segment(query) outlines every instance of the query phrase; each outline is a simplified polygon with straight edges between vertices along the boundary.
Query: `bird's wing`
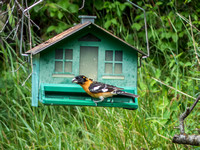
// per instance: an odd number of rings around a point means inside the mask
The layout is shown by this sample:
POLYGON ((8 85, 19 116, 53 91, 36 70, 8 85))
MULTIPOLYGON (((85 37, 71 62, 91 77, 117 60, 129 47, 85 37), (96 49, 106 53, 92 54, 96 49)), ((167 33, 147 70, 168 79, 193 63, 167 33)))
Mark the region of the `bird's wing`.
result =
POLYGON ((95 93, 99 93, 112 92, 116 90, 124 90, 122 88, 118 88, 118 87, 107 84, 106 84, 99 82, 94 82, 90 85, 89 90, 90 92, 95 93))

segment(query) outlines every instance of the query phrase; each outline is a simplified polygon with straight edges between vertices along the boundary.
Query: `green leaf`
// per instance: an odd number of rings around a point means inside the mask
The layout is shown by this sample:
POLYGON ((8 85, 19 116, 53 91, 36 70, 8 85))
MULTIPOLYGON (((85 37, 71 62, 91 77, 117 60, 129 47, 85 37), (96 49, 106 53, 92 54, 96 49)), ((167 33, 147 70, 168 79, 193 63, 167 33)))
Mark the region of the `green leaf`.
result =
POLYGON ((117 23, 117 21, 114 17, 111 21, 112 23, 116 25, 117 23))
POLYGON ((68 9, 71 13, 75 13, 78 12, 79 7, 77 6, 79 5, 71 4, 70 4, 68 8, 68 9))
POLYGON ((55 3, 49 3, 48 5, 49 9, 50 7, 52 11, 56 11, 58 9, 55 3))
POLYGON ((61 19, 62 19, 63 15, 64 14, 60 11, 58 11, 58 18, 61 19))
POLYGON ((111 20, 110 20, 106 21, 106 23, 104 25, 104 26, 107 30, 109 28, 111 24, 111 20))
POLYGON ((156 72, 155 77, 158 78, 161 76, 161 70, 157 69, 156 72))
POLYGON ((188 63, 185 63, 184 67, 185 65, 185 67, 190 66, 192 66, 192 63, 190 62, 186 62, 188 63))
POLYGON ((170 69, 173 65, 174 67, 175 61, 174 59, 170 62, 169 67, 170 69))
POLYGON ((175 101, 174 100, 171 107, 170 108, 171 113, 173 111, 177 111, 178 107, 178 103, 175 101))
POLYGON ((161 2, 156 2, 156 6, 157 4, 158 6, 164 4, 161 2))
POLYGON ((185 32, 183 31, 179 33, 179 37, 182 38, 185 34, 185 32))
POLYGON ((140 30, 142 26, 138 23, 135 23, 130 27, 137 30, 135 31, 139 31, 140 30))
POLYGON ((173 33, 172 36, 173 41, 176 42, 178 41, 178 37, 176 33, 173 33))
POLYGON ((46 32, 48 33, 56 29, 56 26, 51 25, 53 26, 48 27, 46 32))
POLYGON ((50 16, 53 17, 57 14, 56 13, 52 11, 50 11, 50 16))
POLYGON ((124 4, 120 4, 119 6, 121 11, 123 11, 126 7, 126 5, 124 4))
POLYGON ((157 83, 155 80, 152 80, 150 84, 150 85, 152 88, 154 84, 157 83))
POLYGON ((63 10, 67 10, 67 9, 70 5, 69 1, 63 0, 59 0, 57 4, 58 6, 59 4, 59 8, 60 6, 63 10))
POLYGON ((170 32, 169 32, 165 34, 165 37, 168 39, 172 37, 172 33, 170 32))
POLYGON ((152 5, 148 4, 145 4, 146 7, 153 8, 152 5))

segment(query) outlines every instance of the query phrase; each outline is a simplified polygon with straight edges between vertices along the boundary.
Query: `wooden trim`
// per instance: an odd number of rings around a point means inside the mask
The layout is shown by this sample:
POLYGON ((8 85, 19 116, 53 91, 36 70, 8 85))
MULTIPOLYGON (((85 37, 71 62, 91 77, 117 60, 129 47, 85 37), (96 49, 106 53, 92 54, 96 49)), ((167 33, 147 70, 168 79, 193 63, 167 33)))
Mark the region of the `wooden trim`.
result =
POLYGON ((32 106, 38 107, 39 91, 39 80, 40 74, 40 70, 39 66, 40 68, 39 62, 40 64, 40 54, 38 54, 34 56, 32 62, 33 60, 33 66, 32 81, 32 106))
POLYGON ((57 78, 55 77, 62 78, 72 78, 76 77, 72 74, 52 74, 52 77, 54 77, 57 78))
POLYGON ((121 80, 124 80, 126 78, 123 76, 117 76, 107 75, 105 76, 106 75, 102 76, 102 79, 114 79, 119 80, 117 79, 121 80))

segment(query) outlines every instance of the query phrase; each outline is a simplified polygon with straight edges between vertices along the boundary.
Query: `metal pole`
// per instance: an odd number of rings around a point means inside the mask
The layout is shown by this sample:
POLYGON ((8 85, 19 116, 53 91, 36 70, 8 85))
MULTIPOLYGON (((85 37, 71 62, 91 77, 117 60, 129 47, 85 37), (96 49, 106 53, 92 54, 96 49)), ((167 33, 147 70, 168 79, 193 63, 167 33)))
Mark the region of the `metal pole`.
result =
POLYGON ((128 0, 126 1, 128 2, 134 6, 140 9, 144 12, 144 16, 145 30, 146 39, 147 49, 147 55, 141 57, 144 58, 148 58, 150 55, 149 45, 148 38, 147 23, 146 20, 146 14, 145 10, 132 2, 128 0))

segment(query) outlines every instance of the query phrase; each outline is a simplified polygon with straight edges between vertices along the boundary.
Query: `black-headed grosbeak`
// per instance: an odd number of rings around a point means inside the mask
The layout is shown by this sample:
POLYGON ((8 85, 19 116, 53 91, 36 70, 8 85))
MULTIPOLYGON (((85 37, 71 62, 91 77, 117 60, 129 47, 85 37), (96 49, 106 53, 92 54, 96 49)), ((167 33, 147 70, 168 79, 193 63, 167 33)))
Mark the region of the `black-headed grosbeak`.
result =
POLYGON ((129 97, 136 98, 139 96, 134 94, 133 94, 122 91, 123 89, 124 88, 119 88, 115 86, 94 81, 91 79, 90 79, 83 75, 78 75, 80 76, 76 76, 73 80, 72 78, 72 82, 78 84, 84 89, 87 94, 94 98, 98 98, 101 100, 97 101, 94 101, 95 103, 102 102, 105 98, 112 97, 115 95, 121 95, 129 97))

